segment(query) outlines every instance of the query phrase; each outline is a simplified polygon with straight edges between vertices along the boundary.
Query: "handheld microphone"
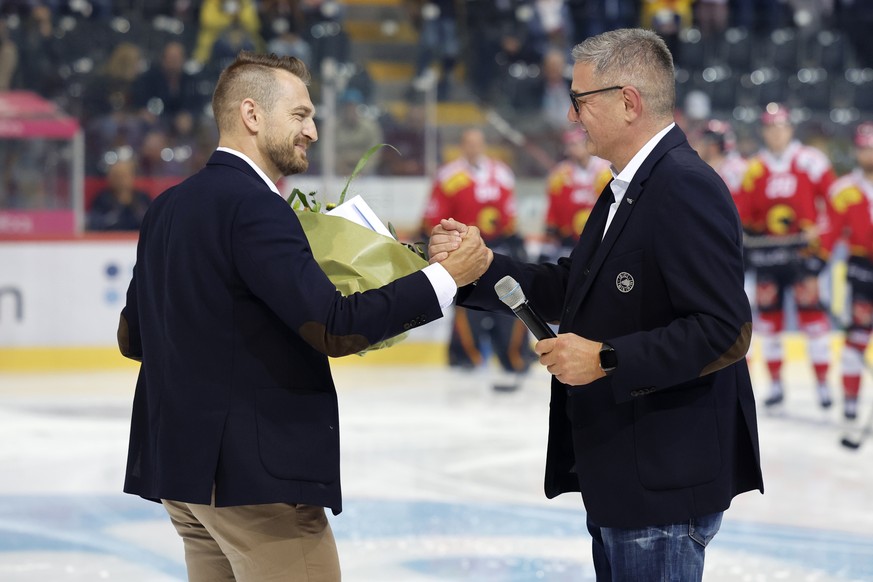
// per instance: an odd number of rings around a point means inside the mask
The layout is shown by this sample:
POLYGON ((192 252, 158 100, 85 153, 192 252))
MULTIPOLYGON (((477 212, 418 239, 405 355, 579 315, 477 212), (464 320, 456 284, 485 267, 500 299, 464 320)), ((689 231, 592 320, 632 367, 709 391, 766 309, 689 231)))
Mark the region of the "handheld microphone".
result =
POLYGON ((513 277, 506 275, 495 284, 495 291, 502 302, 508 306, 538 340, 557 337, 548 325, 530 306, 518 282, 513 277))

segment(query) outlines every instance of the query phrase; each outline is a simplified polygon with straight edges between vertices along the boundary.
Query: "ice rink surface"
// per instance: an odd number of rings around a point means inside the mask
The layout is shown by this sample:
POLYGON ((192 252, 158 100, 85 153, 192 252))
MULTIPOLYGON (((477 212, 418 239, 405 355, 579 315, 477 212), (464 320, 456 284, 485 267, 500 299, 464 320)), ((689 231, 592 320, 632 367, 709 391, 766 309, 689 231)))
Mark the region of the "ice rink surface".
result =
MULTIPOLYGON (((517 393, 494 393, 486 370, 464 374, 439 367, 363 365, 352 359, 334 367, 340 399, 344 512, 330 519, 338 542, 345 582, 415 582, 438 581, 517 582, 594 580, 584 510, 577 494, 546 500, 542 491, 548 407, 548 375, 537 366, 517 393)), ((0 374, 0 582, 102 581, 167 582, 186 579, 181 544, 161 506, 121 493, 135 370, 107 372, 0 374)), ((801 362, 787 365, 787 397, 783 410, 775 414, 758 408, 766 494, 748 493, 736 498, 707 553, 706 581, 790 582, 873 581, 873 437, 856 452, 840 446, 841 437, 852 434, 841 419, 841 397, 827 413, 817 407, 807 366, 801 362)), ((871 412, 871 387, 866 383, 862 391, 860 426, 871 412)), ((757 380, 760 366, 752 366, 757 380)))

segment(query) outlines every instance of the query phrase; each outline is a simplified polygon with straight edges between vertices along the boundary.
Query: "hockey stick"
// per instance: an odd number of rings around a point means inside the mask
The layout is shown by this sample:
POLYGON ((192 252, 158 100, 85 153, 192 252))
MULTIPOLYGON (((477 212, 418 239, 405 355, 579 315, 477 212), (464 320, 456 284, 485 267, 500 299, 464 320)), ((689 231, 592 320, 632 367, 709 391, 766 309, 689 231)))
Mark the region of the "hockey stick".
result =
POLYGON ((780 248, 784 247, 793 248, 808 246, 812 239, 808 233, 799 233, 787 235, 752 235, 745 233, 743 239, 743 246, 748 249, 776 248, 780 248))
POLYGON ((528 138, 514 127, 495 110, 489 110, 486 114, 486 120, 495 130, 516 147, 528 154, 539 166, 545 170, 551 169, 558 161, 533 140, 528 138))

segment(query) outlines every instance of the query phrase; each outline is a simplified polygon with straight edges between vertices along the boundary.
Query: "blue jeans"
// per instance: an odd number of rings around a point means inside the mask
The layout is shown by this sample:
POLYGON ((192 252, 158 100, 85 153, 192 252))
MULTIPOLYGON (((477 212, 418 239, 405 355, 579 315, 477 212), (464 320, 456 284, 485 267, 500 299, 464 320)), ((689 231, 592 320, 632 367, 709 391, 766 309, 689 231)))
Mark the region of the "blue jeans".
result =
POLYGON ((592 549, 597 582, 697 582, 702 581, 705 547, 720 529, 723 511, 678 523, 666 525, 631 529, 599 527, 589 519, 587 525, 593 539, 592 549))

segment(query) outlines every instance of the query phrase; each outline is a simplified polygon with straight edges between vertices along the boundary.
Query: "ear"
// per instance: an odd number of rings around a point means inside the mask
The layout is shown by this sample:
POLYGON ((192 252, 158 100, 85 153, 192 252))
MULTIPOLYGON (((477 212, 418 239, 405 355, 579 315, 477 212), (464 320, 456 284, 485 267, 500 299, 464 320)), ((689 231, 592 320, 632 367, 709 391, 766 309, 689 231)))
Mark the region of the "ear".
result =
POLYGON ((240 103, 239 110, 241 121, 250 133, 255 134, 260 130, 262 120, 262 116, 259 108, 253 99, 247 98, 240 103))
POLYGON ((642 96, 637 88, 631 85, 622 88, 623 101, 625 117, 628 121, 632 121, 642 115, 643 105, 642 100, 642 96))

